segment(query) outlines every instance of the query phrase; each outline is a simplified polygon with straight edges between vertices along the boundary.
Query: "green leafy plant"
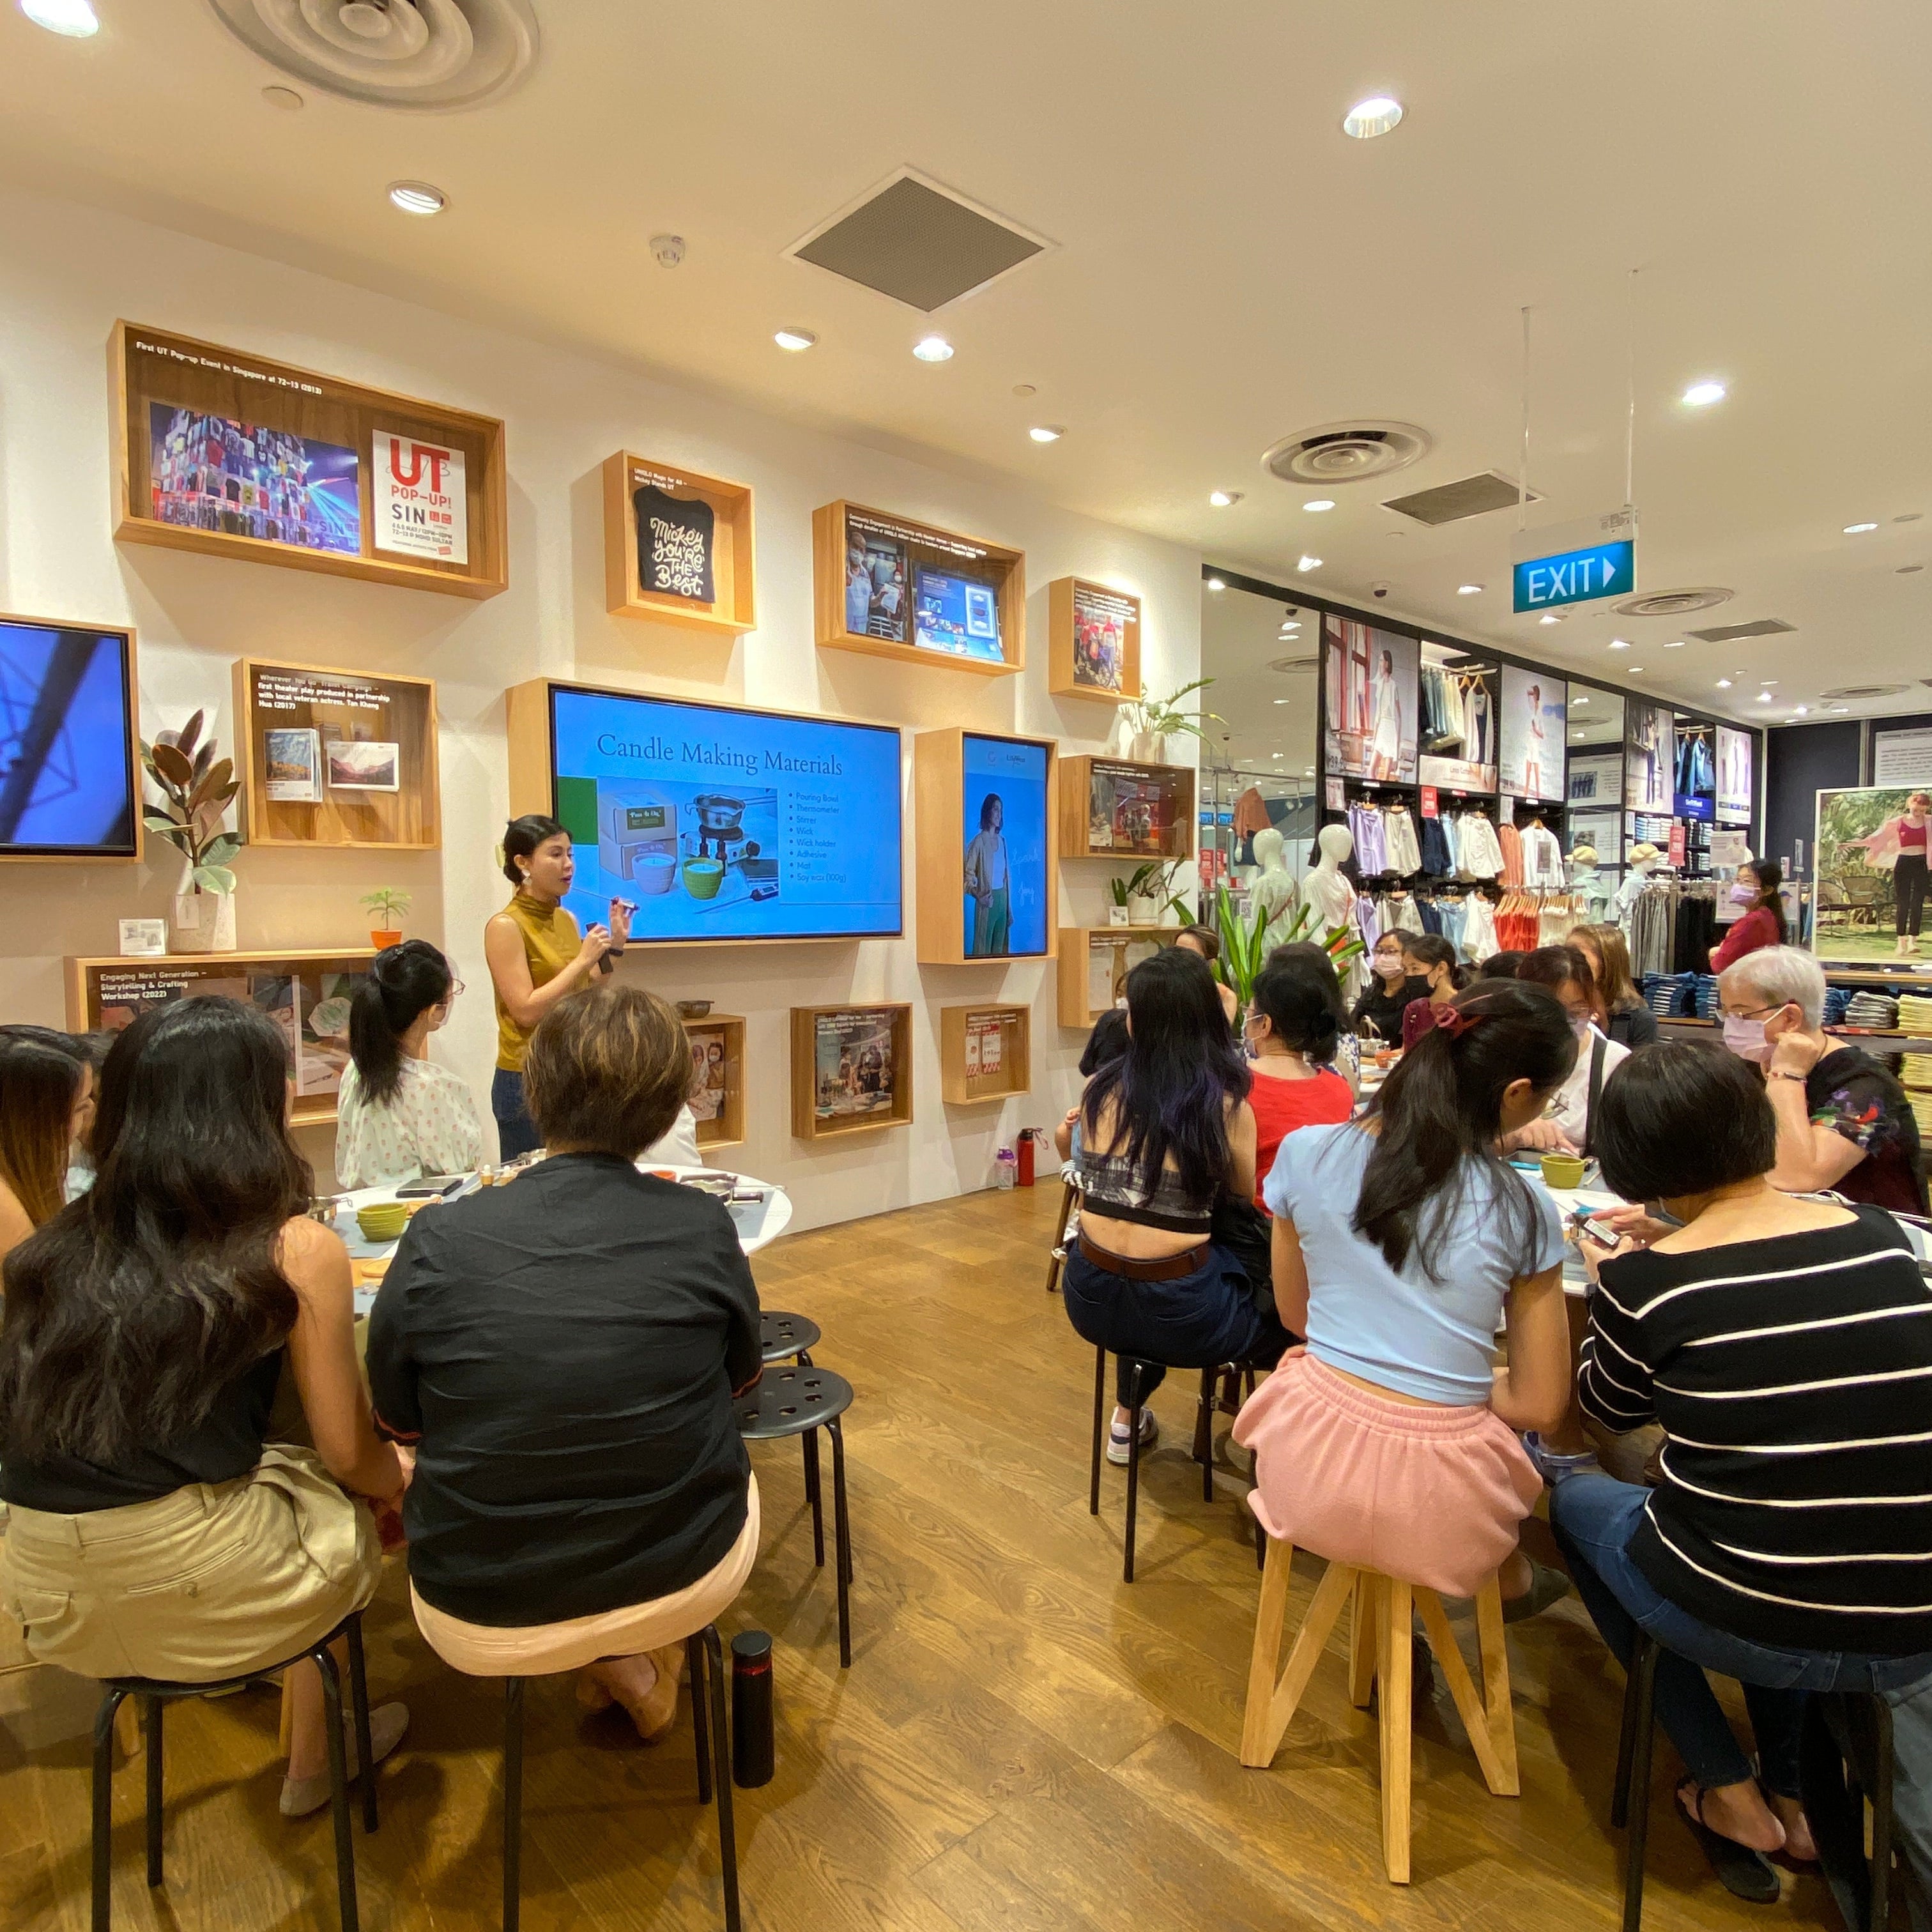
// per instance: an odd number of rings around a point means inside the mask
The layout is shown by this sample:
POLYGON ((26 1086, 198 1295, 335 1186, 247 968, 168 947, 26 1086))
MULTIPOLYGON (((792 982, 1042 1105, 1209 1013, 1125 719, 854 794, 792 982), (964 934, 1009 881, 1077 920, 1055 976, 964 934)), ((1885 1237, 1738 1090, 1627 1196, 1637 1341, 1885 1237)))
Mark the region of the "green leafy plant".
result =
POLYGON ((394 930, 410 910, 413 896, 406 890, 383 887, 364 896, 358 902, 383 930, 394 930))
POLYGON ((1124 908, 1127 904, 1129 896, 1129 882, 1117 876, 1109 880, 1108 884, 1112 902, 1114 905, 1124 908))
POLYGON ((144 770, 165 798, 165 809, 145 808, 144 825, 181 850, 188 861, 192 885, 198 890, 224 895, 234 892, 237 882, 230 863, 242 844, 240 834, 224 830, 221 821, 241 788, 230 758, 217 758, 214 740, 200 741, 204 713, 198 710, 180 730, 158 733, 152 745, 143 741, 140 747, 144 770))
POLYGON ((1253 986, 1270 954, 1279 945, 1310 940, 1323 946, 1338 970, 1366 950, 1362 941, 1345 926, 1328 926, 1318 939, 1315 935, 1319 918, 1313 906, 1304 903, 1286 926, 1270 932, 1268 910, 1257 906, 1244 922, 1226 884, 1217 886, 1214 905, 1214 924, 1221 944, 1221 956, 1214 968, 1217 976, 1235 991, 1240 1012, 1244 1014, 1251 1003, 1253 986))
POLYGON ((1172 904, 1169 896, 1180 863, 1180 860, 1150 860, 1141 864, 1125 882, 1116 878, 1110 882, 1116 904, 1125 906, 1131 898, 1144 898, 1172 904))
POLYGON ((1188 711, 1180 709, 1181 700, 1209 686, 1215 680, 1205 676, 1184 686, 1164 698, 1148 698, 1124 702, 1119 709, 1134 734, 1157 733, 1165 736, 1192 735, 1205 744, 1208 741, 1204 726, 1209 722, 1226 724, 1217 714, 1199 710, 1188 711))

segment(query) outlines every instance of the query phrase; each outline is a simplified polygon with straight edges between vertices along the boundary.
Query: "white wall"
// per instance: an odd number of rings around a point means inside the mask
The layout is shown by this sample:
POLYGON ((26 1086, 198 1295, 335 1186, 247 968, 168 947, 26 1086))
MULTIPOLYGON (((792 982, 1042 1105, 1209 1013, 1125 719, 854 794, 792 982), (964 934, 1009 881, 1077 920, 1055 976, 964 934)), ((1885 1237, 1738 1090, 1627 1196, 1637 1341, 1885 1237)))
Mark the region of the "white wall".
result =
MULTIPOLYGON (((441 711, 445 849, 428 855, 244 851, 239 943, 245 948, 366 944, 359 895, 381 884, 415 894, 408 930, 446 946, 470 989, 436 1050, 472 1082, 485 1114, 494 1036, 481 929, 508 895, 492 856, 507 814, 504 690, 538 674, 879 720, 906 728, 908 841, 911 730, 954 724, 1057 736, 1071 752, 1099 749, 1111 712, 1046 693, 1045 585, 1070 572, 1116 582, 1144 597, 1144 678, 1166 690, 1195 676, 1199 659, 1199 560, 1195 553, 1056 511, 1039 499, 808 431, 574 355, 158 228, 66 203, 9 191, 0 205, 0 610, 32 616, 133 624, 138 634, 144 736, 207 706, 228 747, 231 663, 242 655, 434 678, 441 711), (496 416, 508 424, 511 589, 485 603, 110 541, 106 340, 117 316, 496 416), (810 513, 841 496, 1016 545, 1027 551, 1028 670, 999 680, 814 648, 810 513), (599 465, 620 447, 751 483, 755 490, 759 629, 731 646, 604 614, 599 465)), ((1052 962, 958 969, 919 966, 914 958, 909 850, 906 940, 634 952, 622 967, 669 997, 705 996, 748 1018, 748 1142, 728 1158, 791 1190, 802 1226, 836 1221, 989 1185, 994 1149, 1021 1124, 1048 1124, 1072 1099, 1081 1036, 1057 1028, 1052 962), (789 1006, 874 998, 914 1003, 916 1120, 816 1153, 789 1133, 789 1006), (1034 1004, 1034 1091, 1000 1107, 947 1108, 938 1098, 938 1009, 987 998, 1034 1004)), ((118 916, 162 914, 175 872, 162 846, 138 868, 22 863, 0 868, 0 1017, 61 1024, 62 956, 113 952, 118 916)), ((1102 923, 1106 866, 1090 862, 1061 867, 1061 922, 1102 923)), ((326 1175, 329 1137, 311 1132, 305 1149, 326 1175)))

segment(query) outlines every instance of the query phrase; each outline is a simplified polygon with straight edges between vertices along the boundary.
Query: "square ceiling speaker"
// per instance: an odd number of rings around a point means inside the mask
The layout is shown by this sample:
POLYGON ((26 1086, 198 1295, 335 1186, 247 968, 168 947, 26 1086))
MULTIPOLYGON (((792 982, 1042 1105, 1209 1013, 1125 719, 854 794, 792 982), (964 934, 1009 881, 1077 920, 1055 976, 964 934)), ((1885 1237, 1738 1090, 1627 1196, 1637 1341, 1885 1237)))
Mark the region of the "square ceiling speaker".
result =
POLYGON ((1046 250, 1050 244, 907 170, 787 250, 789 254, 929 314, 998 279, 1046 250))

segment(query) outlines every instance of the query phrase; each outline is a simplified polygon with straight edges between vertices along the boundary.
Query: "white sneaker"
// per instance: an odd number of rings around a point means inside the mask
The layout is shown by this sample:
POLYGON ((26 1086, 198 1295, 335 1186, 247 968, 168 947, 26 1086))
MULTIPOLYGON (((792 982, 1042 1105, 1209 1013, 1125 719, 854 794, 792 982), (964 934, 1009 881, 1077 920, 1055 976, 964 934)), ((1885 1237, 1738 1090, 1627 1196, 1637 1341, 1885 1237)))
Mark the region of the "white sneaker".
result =
MULTIPOLYGON (((1115 1465, 1125 1466, 1130 1461, 1131 1446, 1129 1428, 1117 1420, 1111 1426, 1106 1454, 1108 1461, 1115 1465)), ((1143 1453, 1158 1439, 1158 1422, 1151 1408, 1144 1407, 1141 1412, 1140 1444, 1143 1453)))

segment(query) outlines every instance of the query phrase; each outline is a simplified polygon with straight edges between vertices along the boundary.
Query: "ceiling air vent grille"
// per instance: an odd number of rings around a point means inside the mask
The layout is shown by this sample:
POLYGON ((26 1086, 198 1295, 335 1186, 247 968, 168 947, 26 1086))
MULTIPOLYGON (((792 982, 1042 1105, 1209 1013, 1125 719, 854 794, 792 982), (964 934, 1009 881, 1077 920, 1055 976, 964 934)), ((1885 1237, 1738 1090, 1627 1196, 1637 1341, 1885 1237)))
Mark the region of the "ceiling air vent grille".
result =
POLYGON ((928 314, 980 289, 1044 252, 1050 244, 908 169, 808 236, 788 254, 928 314))
POLYGON ((1875 700, 1897 695, 1910 688, 1904 683, 1888 683, 1861 686, 1846 687, 1822 692, 1820 695, 1820 702, 1857 703, 1875 700))
POLYGON ((1299 656, 1286 656, 1269 662, 1267 667, 1270 671, 1283 674, 1304 674, 1314 670, 1320 663, 1318 656, 1312 654, 1299 656))
POLYGON ((1744 623, 1688 631, 1687 635, 1708 643, 1722 643, 1793 632, 1796 628, 1790 623, 1777 619, 1763 619, 1744 623))
POLYGON ((1278 442, 1262 454, 1262 466, 1280 480, 1294 484, 1333 484, 1367 480, 1406 468, 1428 453, 1432 441, 1426 431, 1413 425, 1386 421, 1333 422, 1278 442))
MULTIPOLYGON (((1522 500, 1517 481, 1492 471, 1480 473, 1384 502, 1384 507, 1428 526, 1437 526, 1516 506, 1522 500)), ((1530 491, 1526 500, 1532 502, 1540 500, 1538 492, 1530 491)))
POLYGON ((1677 616, 1722 604, 1736 594, 1730 589, 1714 586, 1696 586, 1641 595, 1624 599, 1612 607, 1617 614, 1630 616, 1677 616))

